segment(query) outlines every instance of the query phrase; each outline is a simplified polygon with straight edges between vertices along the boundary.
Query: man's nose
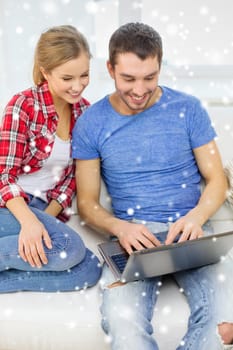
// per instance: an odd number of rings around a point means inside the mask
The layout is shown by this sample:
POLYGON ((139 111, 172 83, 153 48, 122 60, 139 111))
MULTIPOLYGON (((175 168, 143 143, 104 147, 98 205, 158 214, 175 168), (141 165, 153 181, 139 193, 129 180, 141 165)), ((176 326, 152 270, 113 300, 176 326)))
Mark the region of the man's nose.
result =
POLYGON ((144 95, 146 91, 145 83, 142 81, 137 81, 134 83, 133 90, 133 94, 138 95, 136 96, 140 97, 144 95))

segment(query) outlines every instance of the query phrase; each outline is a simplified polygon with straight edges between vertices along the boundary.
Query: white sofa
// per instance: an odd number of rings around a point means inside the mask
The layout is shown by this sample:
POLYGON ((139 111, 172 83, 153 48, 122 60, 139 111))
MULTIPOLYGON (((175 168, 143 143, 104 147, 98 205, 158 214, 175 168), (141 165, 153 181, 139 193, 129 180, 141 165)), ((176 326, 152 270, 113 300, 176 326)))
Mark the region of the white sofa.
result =
MULTIPOLYGON (((37 293, 27 292, 0 294, 0 350, 105 350, 110 349, 109 340, 102 331, 100 324, 101 319, 99 309, 101 299, 99 285, 89 289, 77 292, 55 293, 37 293)), ((160 350, 174 350, 184 334, 189 314, 189 310, 185 298, 171 278, 166 278, 163 284, 153 318, 154 332, 159 344, 160 350)), ((224 163, 233 156, 232 146, 233 108, 215 109, 212 114, 219 136, 218 142, 224 163)), ((76 231, 80 233, 88 247, 97 253, 97 243, 107 238, 80 224, 79 218, 76 213, 71 219, 70 224, 76 231)), ((224 204, 212 219, 215 230, 221 232, 233 229, 233 211, 228 205, 224 204)), ((102 198, 108 206, 108 199, 105 193, 102 193, 102 198)))

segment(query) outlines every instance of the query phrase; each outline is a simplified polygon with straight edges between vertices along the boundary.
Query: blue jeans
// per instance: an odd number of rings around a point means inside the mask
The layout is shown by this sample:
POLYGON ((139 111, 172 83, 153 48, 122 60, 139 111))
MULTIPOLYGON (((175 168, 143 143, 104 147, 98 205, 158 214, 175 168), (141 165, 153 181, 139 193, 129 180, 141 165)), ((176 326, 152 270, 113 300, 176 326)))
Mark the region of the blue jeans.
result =
POLYGON ((48 232, 52 241, 52 249, 44 248, 46 255, 48 259, 48 263, 40 268, 33 267, 21 259, 18 253, 18 237, 20 229, 20 224, 7 208, 0 208, 0 292, 8 292, 25 290, 50 292, 61 291, 71 291, 93 286, 99 279, 101 272, 101 267, 98 259, 91 251, 87 249, 79 235, 67 225, 63 223, 54 217, 45 213, 44 210, 47 205, 44 201, 31 195, 31 200, 29 204, 31 210, 44 225, 48 232))
MULTIPOLYGON (((162 278, 158 277, 127 283, 125 285, 112 288, 106 287, 114 281, 114 277, 105 264, 103 271, 101 284, 103 293, 103 302, 101 307, 102 319, 102 326, 105 332, 110 336, 112 349, 115 350, 155 350, 159 349, 156 341, 153 336, 153 328, 151 322, 162 278)), ((207 266, 182 272, 174 273, 173 276, 179 286, 183 290, 190 308, 190 315, 188 325, 188 329, 177 350, 218 350, 222 349, 222 343, 217 333, 218 315, 219 305, 222 301, 215 292, 219 293, 219 287, 216 283, 216 268, 217 264, 207 266)), ((168 225, 159 223, 150 223, 146 226, 154 233, 168 230, 168 225)), ((207 233, 210 232, 207 224, 207 233)), ((233 320, 233 313, 230 319, 233 320)))

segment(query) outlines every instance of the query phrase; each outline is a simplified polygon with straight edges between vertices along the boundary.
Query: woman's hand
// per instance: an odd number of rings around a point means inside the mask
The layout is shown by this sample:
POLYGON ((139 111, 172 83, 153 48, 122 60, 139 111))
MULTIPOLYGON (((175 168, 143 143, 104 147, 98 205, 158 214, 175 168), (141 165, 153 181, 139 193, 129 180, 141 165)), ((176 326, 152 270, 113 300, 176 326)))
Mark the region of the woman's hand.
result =
POLYGON ((44 251, 43 242, 44 242, 47 248, 50 249, 52 248, 51 240, 47 231, 42 223, 39 220, 35 219, 33 220, 27 221, 21 225, 21 230, 19 234, 19 244, 18 248, 20 257, 26 262, 27 262, 33 267, 41 268, 42 264, 47 264, 48 260, 46 256, 44 251))

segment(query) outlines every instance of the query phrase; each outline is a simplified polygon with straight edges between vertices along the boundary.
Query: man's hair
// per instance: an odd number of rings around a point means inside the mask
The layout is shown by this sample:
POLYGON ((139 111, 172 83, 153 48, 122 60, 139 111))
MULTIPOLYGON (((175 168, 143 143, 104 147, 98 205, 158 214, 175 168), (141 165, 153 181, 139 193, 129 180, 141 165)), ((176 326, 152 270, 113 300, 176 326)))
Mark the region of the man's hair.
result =
POLYGON ((113 68, 117 62, 117 58, 118 54, 127 53, 133 53, 143 60, 149 57, 153 57, 157 56, 160 67, 161 65, 163 51, 162 48, 162 40, 158 32, 148 25, 141 23, 135 22, 137 23, 128 23, 121 26, 113 33, 110 39, 109 44, 109 61, 113 68))

